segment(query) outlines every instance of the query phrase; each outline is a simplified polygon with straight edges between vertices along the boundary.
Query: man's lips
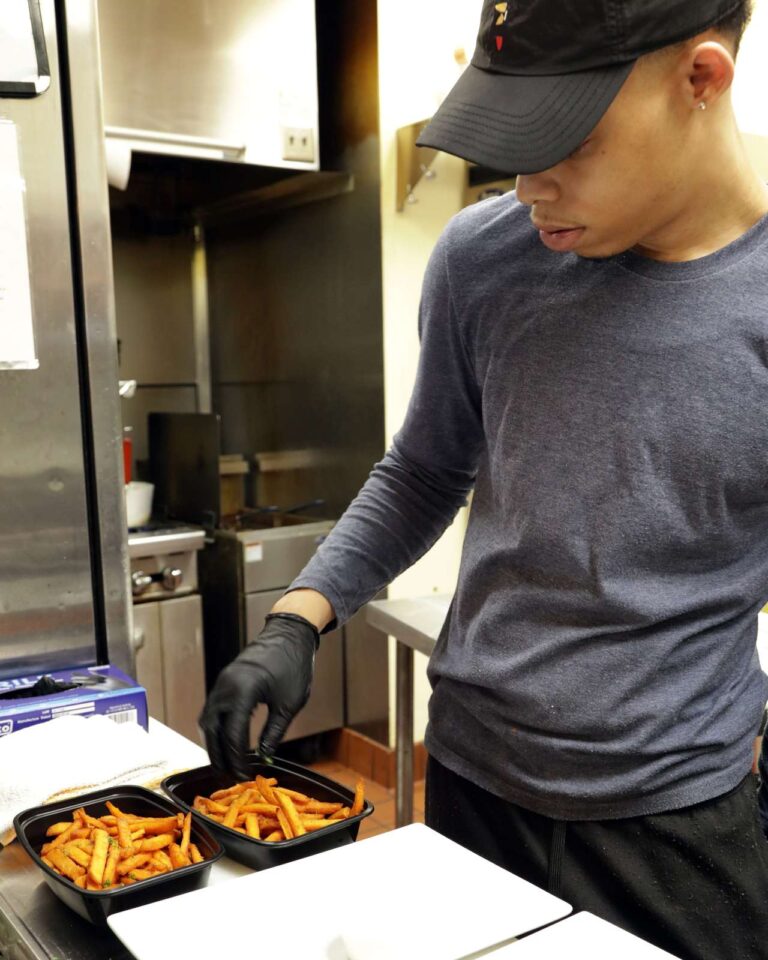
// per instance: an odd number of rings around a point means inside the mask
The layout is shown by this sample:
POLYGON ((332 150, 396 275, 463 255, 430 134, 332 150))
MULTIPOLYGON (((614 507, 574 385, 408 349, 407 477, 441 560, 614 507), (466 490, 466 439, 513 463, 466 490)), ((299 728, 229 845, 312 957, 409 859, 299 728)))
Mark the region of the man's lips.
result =
POLYGON ((534 222, 534 226, 538 229, 540 238, 546 247, 556 252, 567 252, 574 248, 584 233, 586 228, 582 227, 561 227, 551 224, 538 224, 534 222))

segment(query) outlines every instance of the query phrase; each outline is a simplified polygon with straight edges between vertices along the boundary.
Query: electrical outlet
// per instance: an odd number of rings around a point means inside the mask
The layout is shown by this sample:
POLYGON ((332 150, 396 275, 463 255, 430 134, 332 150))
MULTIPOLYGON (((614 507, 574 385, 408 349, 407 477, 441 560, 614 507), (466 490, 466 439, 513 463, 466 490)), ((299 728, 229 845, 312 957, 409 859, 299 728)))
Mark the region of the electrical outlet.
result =
POLYGON ((289 161, 308 162, 314 162, 315 158, 314 136, 311 128, 290 128, 286 127, 282 129, 283 139, 283 147, 282 158, 289 161))

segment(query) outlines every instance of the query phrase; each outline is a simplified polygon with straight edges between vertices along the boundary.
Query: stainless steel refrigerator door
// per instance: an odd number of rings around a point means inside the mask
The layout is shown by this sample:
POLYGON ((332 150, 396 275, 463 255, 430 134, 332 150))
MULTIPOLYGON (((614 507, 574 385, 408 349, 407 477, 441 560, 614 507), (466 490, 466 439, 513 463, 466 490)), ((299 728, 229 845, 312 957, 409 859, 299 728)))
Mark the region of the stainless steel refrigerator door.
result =
POLYGON ((73 182, 77 194, 76 235, 82 287, 83 333, 87 374, 84 384, 93 481, 92 507, 95 513, 92 540, 101 627, 110 662, 131 674, 132 668, 129 640, 130 604, 127 535, 123 490, 122 423, 117 389, 118 367, 108 188, 103 128, 101 77, 96 0, 79 0, 60 6, 65 9, 71 103, 72 140, 75 160, 73 182))
POLYGON ((70 250, 70 228, 56 28, 53 0, 43 0, 41 7, 53 82, 46 93, 28 100, 0 98, 0 114, 17 125, 22 176, 25 182, 30 279, 39 370, 0 371, 0 584, 0 676, 10 676, 43 668, 49 670, 95 661, 96 649, 80 398, 80 385, 75 328, 75 307, 70 250))

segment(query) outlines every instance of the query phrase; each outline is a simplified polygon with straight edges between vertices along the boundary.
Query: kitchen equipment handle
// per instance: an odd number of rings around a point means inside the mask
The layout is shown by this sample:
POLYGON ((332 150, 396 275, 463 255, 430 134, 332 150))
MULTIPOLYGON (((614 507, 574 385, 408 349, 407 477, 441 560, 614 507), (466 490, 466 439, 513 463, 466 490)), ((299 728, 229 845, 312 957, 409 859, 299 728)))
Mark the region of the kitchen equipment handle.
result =
POLYGON ((291 514, 303 512, 307 510, 322 507, 326 505, 326 501, 323 499, 313 499, 315 500, 308 501, 286 508, 283 512, 287 514, 291 514))
POLYGON ((130 640, 131 653, 135 654, 145 645, 146 637, 145 631, 143 627, 135 627, 130 640))
POLYGON ((165 567, 161 574, 161 581, 164 588, 169 591, 173 591, 177 589, 182 585, 183 579, 183 574, 182 570, 176 567, 165 567))
POLYGON ((242 143, 192 136, 183 134, 163 132, 145 129, 105 126, 105 135, 116 139, 137 140, 173 146, 219 151, 223 154, 239 156, 245 153, 246 145, 242 143))
POLYGON ((134 596, 138 596, 145 592, 151 585, 153 581, 152 575, 147 574, 142 571, 135 571, 131 576, 131 582, 132 592, 134 596))
POLYGON ((154 583, 161 583, 164 588, 170 592, 172 592, 180 588, 183 582, 183 571, 176 567, 165 567, 162 571, 150 574, 140 570, 134 572, 131 578, 133 595, 138 596, 142 594, 154 583))

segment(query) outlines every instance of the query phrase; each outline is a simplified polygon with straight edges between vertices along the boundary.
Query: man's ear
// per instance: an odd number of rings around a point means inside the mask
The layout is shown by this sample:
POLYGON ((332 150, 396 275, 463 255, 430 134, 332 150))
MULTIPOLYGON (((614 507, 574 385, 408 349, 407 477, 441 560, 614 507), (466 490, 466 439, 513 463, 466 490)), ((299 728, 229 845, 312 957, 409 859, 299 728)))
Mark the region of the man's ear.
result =
POLYGON ((733 57, 723 44, 716 41, 704 41, 695 46, 689 51, 687 74, 688 93, 692 108, 703 102, 709 107, 713 106, 731 86, 733 82, 735 67, 733 57))

